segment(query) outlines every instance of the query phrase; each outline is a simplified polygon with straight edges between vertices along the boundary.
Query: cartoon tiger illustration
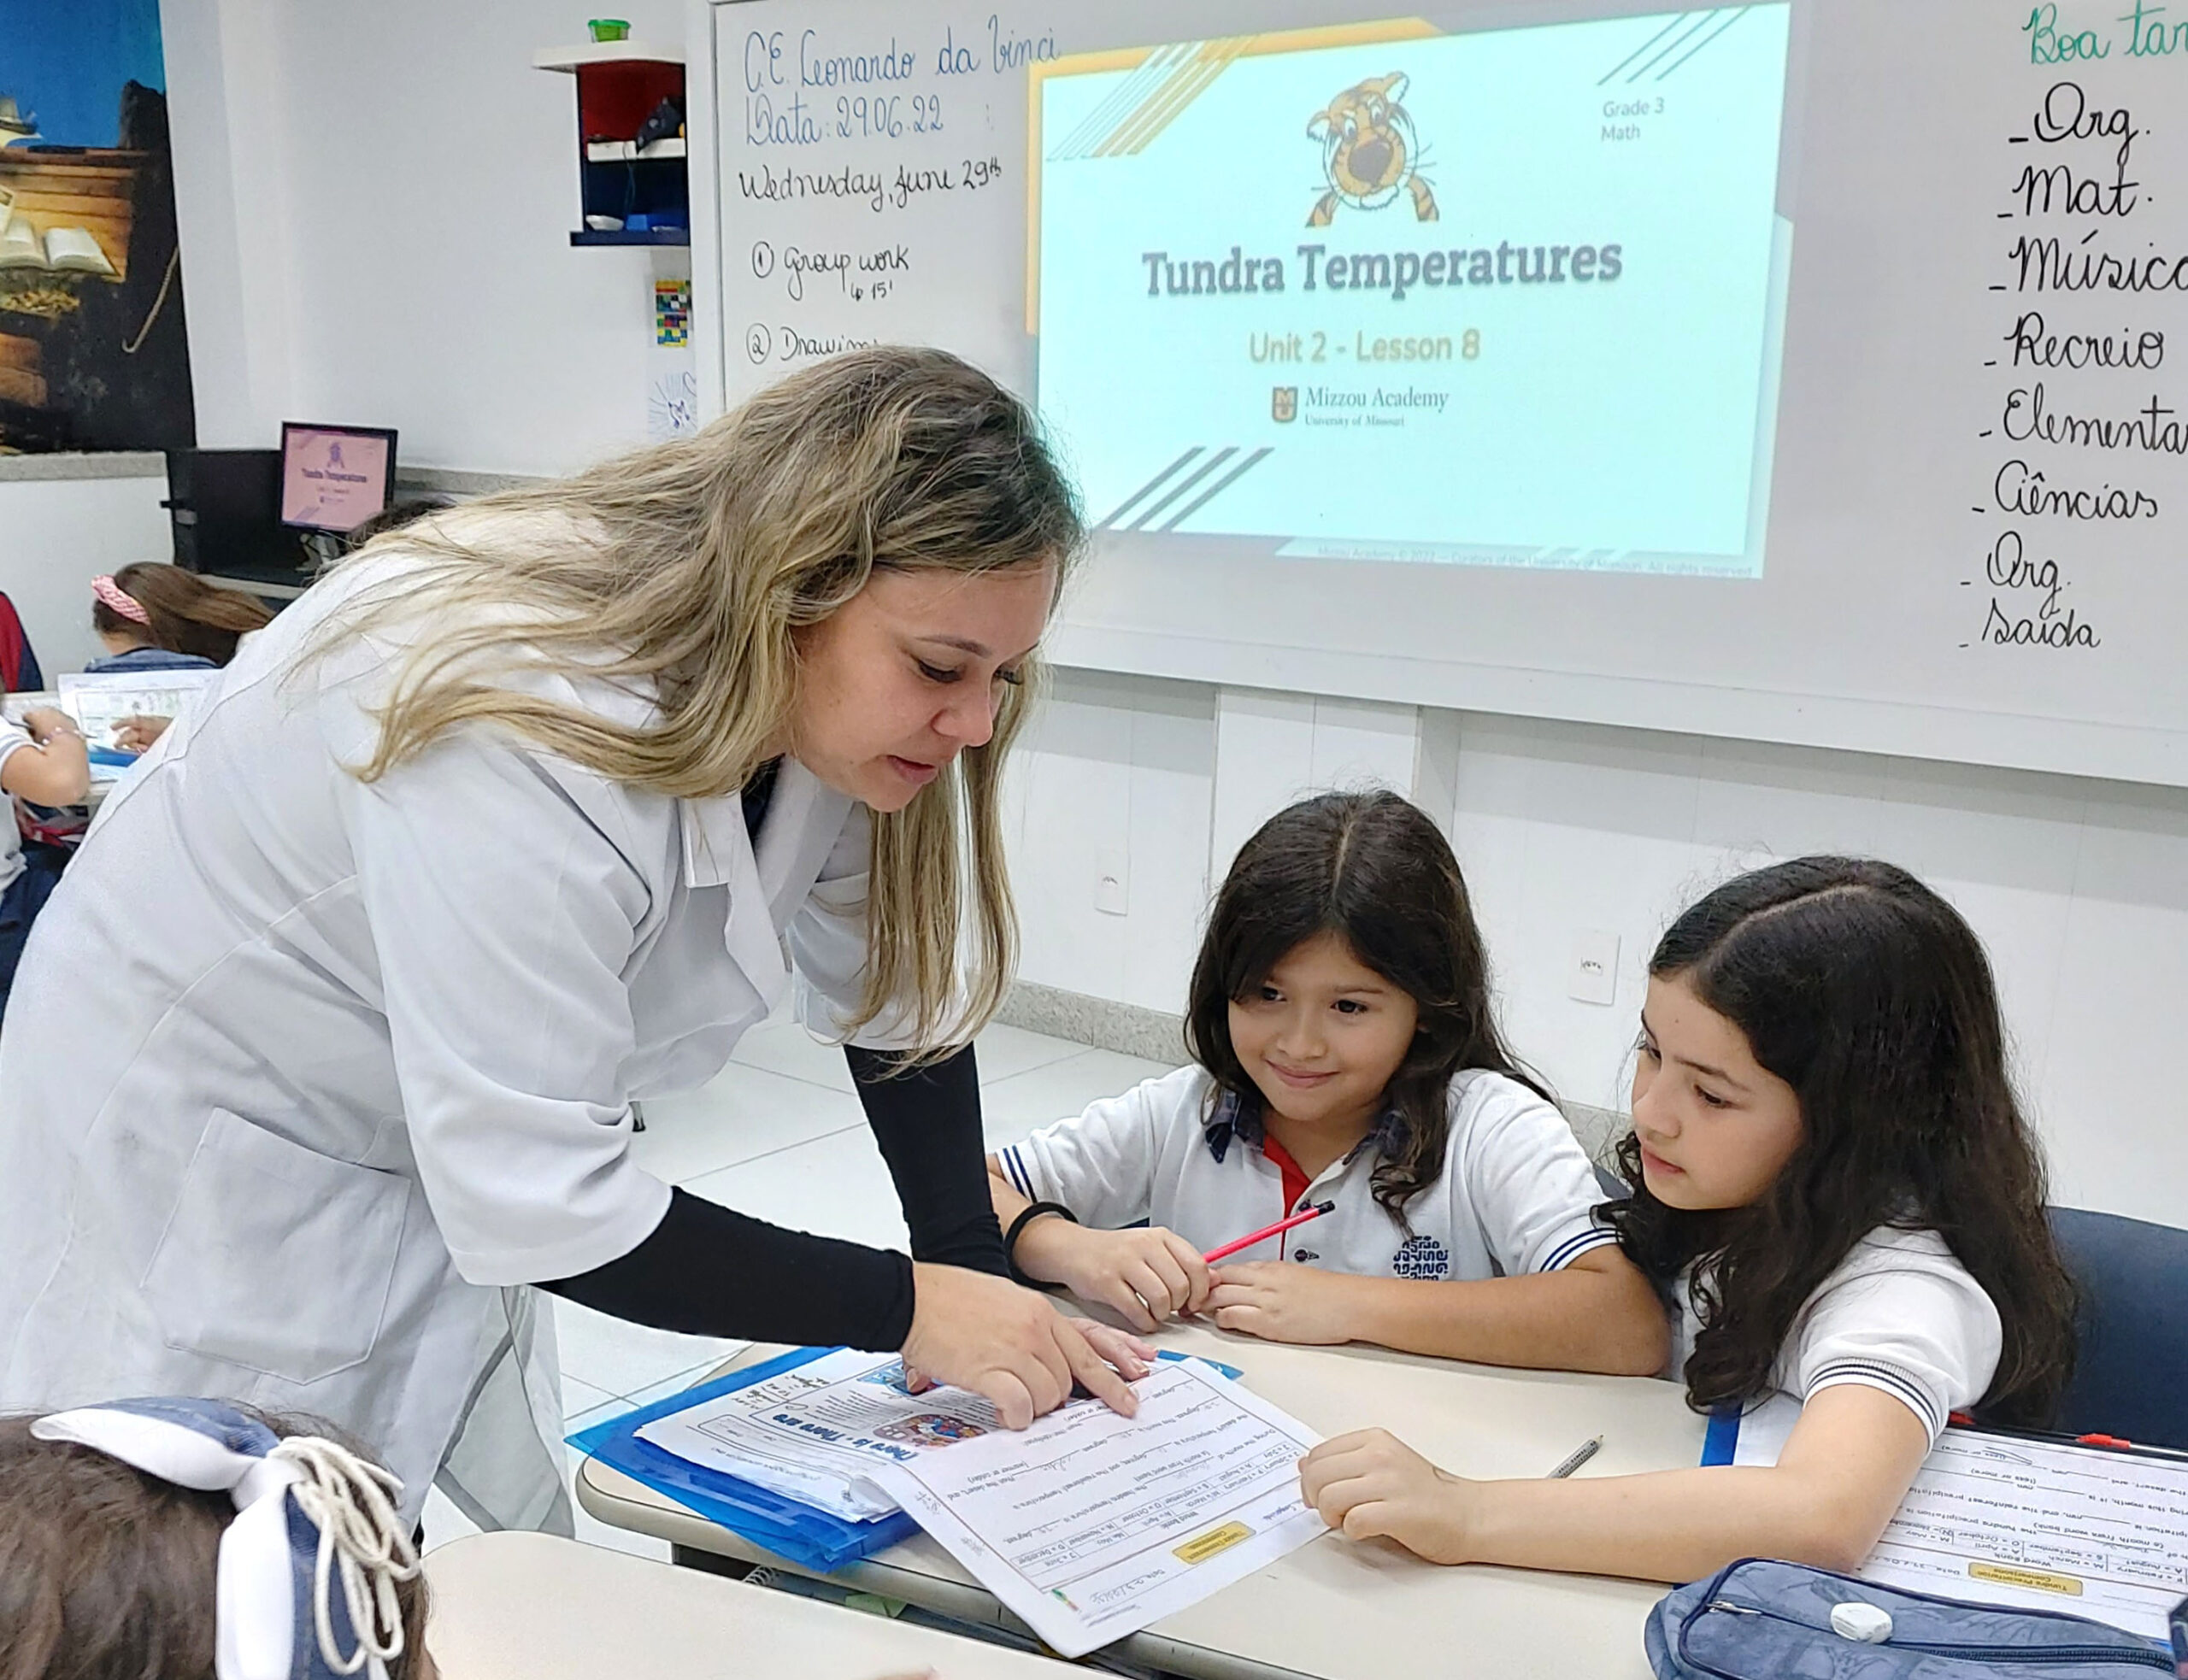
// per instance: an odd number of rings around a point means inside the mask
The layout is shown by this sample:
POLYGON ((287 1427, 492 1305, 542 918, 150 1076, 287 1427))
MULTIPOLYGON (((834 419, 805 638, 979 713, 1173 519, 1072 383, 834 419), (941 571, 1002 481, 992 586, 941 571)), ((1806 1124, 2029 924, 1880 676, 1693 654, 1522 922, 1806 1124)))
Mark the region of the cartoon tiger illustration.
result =
POLYGON ((1418 221, 1438 220, 1438 209, 1429 184, 1417 173, 1420 149, 1413 124, 1401 101, 1409 79, 1401 71, 1363 81, 1341 93, 1309 121, 1307 134, 1322 144, 1324 169, 1330 187, 1315 205, 1306 224, 1313 228, 1329 226, 1340 203, 1370 210, 1391 203, 1402 190, 1410 194, 1418 221))

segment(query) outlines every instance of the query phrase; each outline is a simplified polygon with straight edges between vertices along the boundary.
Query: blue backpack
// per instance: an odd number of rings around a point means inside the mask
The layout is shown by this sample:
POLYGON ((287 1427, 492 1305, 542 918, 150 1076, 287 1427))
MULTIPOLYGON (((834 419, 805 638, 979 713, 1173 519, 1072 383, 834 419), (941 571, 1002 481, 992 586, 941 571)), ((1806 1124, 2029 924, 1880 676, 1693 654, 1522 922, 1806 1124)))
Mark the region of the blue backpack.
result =
POLYGON ((1656 1606, 1644 1628, 1645 1650, 1658 1680, 2128 1680, 2138 1671, 2174 1675, 2174 1661, 2167 1648, 2110 1626, 2056 1612, 1998 1608, 1899 1590, 1806 1566, 1753 1559, 1736 1561, 1710 1577, 1675 1589, 1656 1606))

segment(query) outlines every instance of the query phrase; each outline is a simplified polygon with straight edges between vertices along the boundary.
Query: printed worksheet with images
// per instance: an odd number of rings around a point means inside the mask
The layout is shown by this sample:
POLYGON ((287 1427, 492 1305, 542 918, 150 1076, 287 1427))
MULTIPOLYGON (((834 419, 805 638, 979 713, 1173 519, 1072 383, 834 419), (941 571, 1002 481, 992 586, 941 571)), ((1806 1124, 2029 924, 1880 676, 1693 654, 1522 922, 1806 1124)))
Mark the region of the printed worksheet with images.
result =
POLYGON ((685 1460, 785 1495, 848 1519, 863 1520, 896 1511, 898 1501, 873 1479, 877 1466, 909 1461, 938 1448, 978 1437, 1003 1428, 992 1407, 979 1395, 951 1387, 914 1395, 905 1388, 902 1361, 895 1355, 842 1349, 818 1357, 753 1385, 723 1395, 640 1426, 638 1437, 685 1460))
MULTIPOLYGON (((2083 1616, 2161 1641, 2167 1636, 2167 1609, 2188 1595, 2188 1460, 1950 1427, 1944 1432, 1858 1576, 1881 1584, 1943 1596, 2083 1616)), ((1779 1395, 1742 1419, 1735 1464, 1773 1466, 1800 1415, 1799 1403, 1779 1395)))
POLYGON ((1096 1401, 1074 1402, 1019 1434, 997 1433, 878 1470, 874 1477, 943 1546, 1062 1655, 1076 1658, 1196 1602, 1328 1531, 1301 1495, 1298 1460, 1320 1438, 1311 1430, 1226 1377, 1191 1362, 1164 1366, 1138 1384, 1139 1415, 1126 1419, 1096 1401))
POLYGON ((1944 1433, 1860 1575, 1879 1583, 1947 1596, 2085 1616, 2161 1642, 2167 1637, 2167 1609, 2188 1595, 2188 1460, 1950 1428, 1944 1433))
POLYGON ((168 717, 178 716, 192 699, 220 674, 216 669, 208 668, 64 674, 58 680, 59 707, 74 720, 92 747, 113 749, 115 726, 131 716, 168 717))

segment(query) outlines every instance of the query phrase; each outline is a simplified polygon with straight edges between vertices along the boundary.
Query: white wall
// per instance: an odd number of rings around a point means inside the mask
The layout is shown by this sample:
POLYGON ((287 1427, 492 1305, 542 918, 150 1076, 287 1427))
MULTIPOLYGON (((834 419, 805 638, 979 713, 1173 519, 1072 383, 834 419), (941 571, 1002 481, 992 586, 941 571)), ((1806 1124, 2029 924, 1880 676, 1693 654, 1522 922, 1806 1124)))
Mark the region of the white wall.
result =
MULTIPOLYGON (((394 426, 403 463, 520 473, 564 472, 644 441, 654 268, 688 273, 685 253, 568 246, 579 214, 573 79, 531 68, 533 50, 582 39, 585 11, 513 1, 162 0, 184 267, 202 443, 270 448, 284 418, 394 426)), ((635 0, 617 9, 644 42, 681 47, 681 0, 635 0)))
POLYGON ((14 602, 49 684, 61 673, 78 671, 101 651, 91 627, 90 579, 137 561, 166 558, 172 549, 168 514, 158 505, 167 489, 162 477, 38 479, 0 481, 0 587, 14 602))
POLYGON ((262 448, 277 445, 281 419, 305 417, 292 410, 292 325, 297 308, 291 261, 286 24, 303 9, 276 0, 162 0, 162 25, 185 303, 199 443, 203 447, 262 448))
POLYGON ((1469 714, 1353 719, 1355 751, 1335 761, 1327 718, 1316 749, 1315 702, 1065 672, 1014 783, 1013 865, 1026 919, 1027 978, 1144 1007, 1179 1012, 1211 876, 1209 850, 1222 822, 1219 872, 1258 813, 1379 759, 1386 783, 1432 790, 1439 779, 1408 745, 1453 740, 1449 796, 1418 794, 1452 834, 1492 954, 1504 1018, 1519 1049, 1570 1100, 1620 1107, 1647 954, 1667 921, 1701 891, 1744 866, 1806 851, 1836 850, 1880 855, 1917 871, 1959 907, 1985 941, 1997 970, 2020 1077, 2050 1150, 2056 1200, 2179 1224, 2188 1148, 2175 1048, 2188 998, 2188 791, 1469 714), (1575 934, 1607 929, 1621 940, 1616 1002, 1605 1007, 1567 996, 1575 934), (1120 844, 1132 860, 1126 915, 1092 908, 1096 852, 1120 844), (1244 703, 1257 715, 1253 729, 1227 726, 1226 714, 1244 703))
POLYGON ((1009 786, 1009 830, 1022 924, 1024 978, 1071 991, 1176 1011, 1191 960, 1207 891, 1215 744, 1215 690, 1204 686, 1065 672, 1038 714, 1009 786), (1127 913, 1120 917, 1093 908, 1097 874, 1120 858, 1124 865, 1127 913))

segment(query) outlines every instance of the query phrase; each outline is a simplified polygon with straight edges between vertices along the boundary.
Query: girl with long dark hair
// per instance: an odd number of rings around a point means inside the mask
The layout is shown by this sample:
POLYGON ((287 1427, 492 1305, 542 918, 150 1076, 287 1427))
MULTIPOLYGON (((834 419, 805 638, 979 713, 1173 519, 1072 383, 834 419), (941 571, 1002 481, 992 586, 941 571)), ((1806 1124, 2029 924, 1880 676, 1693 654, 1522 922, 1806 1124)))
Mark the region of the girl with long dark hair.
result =
POLYGON ((1208 1312, 1220 1326, 1297 1343, 1368 1341, 1403 1350, 1509 1365, 1651 1373, 1663 1364, 1664 1319, 1647 1283, 1590 1212, 1599 1191, 1568 1124, 1504 1046, 1491 1010, 1485 953, 1456 857, 1426 814, 1392 792, 1324 794, 1279 812, 1244 846, 1217 897, 1191 982, 1185 1028, 1196 1062, 990 1157, 991 1190, 1020 1271, 1115 1309, 1142 1330, 1179 1312, 1208 1312), (1212 1269, 1202 1253, 1326 1201, 1332 1212, 1212 1269))
POLYGON ((1951 1411, 1976 1407, 2002 1424, 2044 1423, 2072 1366, 2073 1289, 2049 1236, 2041 1160, 2009 1078, 1995 984, 1979 941, 1952 907, 1903 869, 1871 861, 1811 856, 1744 875, 1709 894, 1671 925, 1651 960, 1623 1162, 1633 1195, 1603 1209, 1627 1252, 1667 1290, 1678 1312, 1674 1360, 1696 1408, 1744 1407, 1782 1392, 1802 1407, 1777 1463, 1556 1483, 1470 1483, 1438 1470, 1379 1430, 1326 1442, 1304 1461, 1306 1494, 1350 1538, 1389 1536, 1437 1562, 1477 1561, 1685 1581, 1750 1554, 1851 1569, 1877 1542, 1951 1411))

